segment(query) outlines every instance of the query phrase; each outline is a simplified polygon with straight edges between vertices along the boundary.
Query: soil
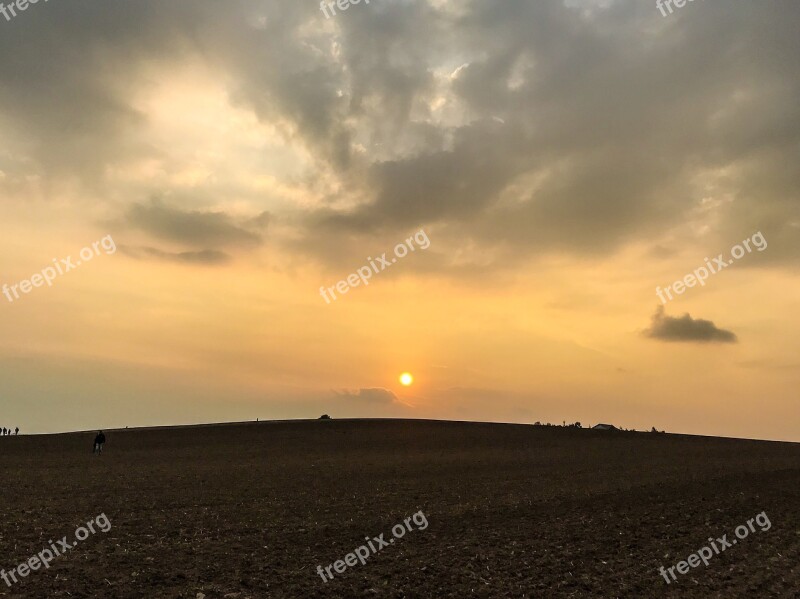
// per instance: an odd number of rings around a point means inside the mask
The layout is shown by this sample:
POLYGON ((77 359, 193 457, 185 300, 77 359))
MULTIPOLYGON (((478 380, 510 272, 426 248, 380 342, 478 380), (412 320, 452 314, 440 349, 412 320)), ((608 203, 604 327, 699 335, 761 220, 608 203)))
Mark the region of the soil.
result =
POLYGON ((112 525, 108 532, 97 531, 68 551, 9 587, 0 579, 0 598, 153 598, 216 599, 306 598, 799 597, 800 589, 800 444, 522 425, 394 420, 330 420, 258 423, 109 431, 102 456, 91 455, 94 433, 0 437, 0 567, 7 572, 65 536, 74 541, 76 528, 104 513, 112 525), (736 539, 734 530, 764 511, 770 521, 769 531, 758 528, 718 555, 667 585, 658 567, 670 568, 721 535, 736 539), (391 543, 325 582, 316 566, 328 567, 381 533, 391 543), (394 539, 391 528, 414 516, 401 538, 394 539))

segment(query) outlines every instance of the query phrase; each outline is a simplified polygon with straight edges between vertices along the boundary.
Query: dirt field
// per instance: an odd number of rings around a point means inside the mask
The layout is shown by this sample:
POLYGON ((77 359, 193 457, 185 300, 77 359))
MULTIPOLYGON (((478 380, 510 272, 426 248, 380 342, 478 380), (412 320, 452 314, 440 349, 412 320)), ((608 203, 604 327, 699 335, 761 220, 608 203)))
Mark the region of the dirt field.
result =
POLYGON ((798 597, 800 590, 800 445, 641 433, 619 433, 512 425, 409 421, 301 421, 107 432, 108 443, 102 457, 91 456, 92 434, 0 438, 0 567, 7 572, 65 536, 74 541, 77 527, 104 513, 112 525, 108 532, 97 531, 52 562, 9 586, 0 579, 0 597, 184 598, 539 597, 798 597), (668 585, 657 569, 672 567, 723 534, 735 540, 734 529, 765 511, 772 528, 756 530, 733 546, 668 585), (359 563, 323 582, 316 566, 327 567, 382 533, 389 542, 394 526, 421 512, 400 537, 359 563))

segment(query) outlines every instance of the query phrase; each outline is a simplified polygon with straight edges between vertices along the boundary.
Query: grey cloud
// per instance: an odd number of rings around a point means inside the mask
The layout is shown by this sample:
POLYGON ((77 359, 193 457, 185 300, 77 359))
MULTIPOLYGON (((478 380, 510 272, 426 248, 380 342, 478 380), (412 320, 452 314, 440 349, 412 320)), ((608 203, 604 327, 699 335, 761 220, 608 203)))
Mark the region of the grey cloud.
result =
MULTIPOLYGON (((230 100, 280 128, 289 143, 302 145, 313 159, 307 181, 320 181, 319 173, 339 177, 339 188, 313 194, 323 205, 304 212, 297 238, 306 254, 325 260, 331 235, 343 234, 364 240, 380 235, 389 242, 410 226, 446 225, 454 235, 492 251, 508 246, 518 258, 555 251, 604 256, 631 241, 643 241, 686 220, 693 207, 709 190, 697 182, 714 173, 715 194, 737 198, 719 213, 719 237, 734 240, 741 230, 768 230, 775 243, 765 260, 786 264, 799 257, 800 189, 796 164, 800 155, 800 36, 795 35, 800 8, 796 0, 697 2, 664 19, 653 4, 621 0, 578 9, 561 0, 467 0, 446 3, 417 0, 363 4, 326 21, 317 5, 276 0, 91 2, 78 0, 68 3, 38 3, 8 25, 0 41, 0 123, 14 134, 9 142, 18 155, 31 155, 44 174, 76 173, 97 184, 107 164, 154 151, 132 135, 144 117, 130 99, 142 83, 144 65, 160 65, 165 74, 183 61, 199 60, 224 74, 230 100), (251 26, 262 15, 263 26, 251 26)), ((247 226, 212 217, 160 214, 133 214, 152 234, 202 247, 202 236, 247 243, 247 226), (177 220, 188 221, 201 233, 186 233, 177 220)), ((514 266, 501 251, 497 265, 514 266)))
POLYGON ((227 263, 231 260, 231 256, 226 253, 221 251, 208 249, 197 251, 171 252, 162 250, 156 248, 144 246, 139 247, 121 246, 120 249, 127 255, 138 259, 153 258, 165 261, 175 262, 188 264, 211 265, 219 265, 227 263))
MULTIPOLYGON (((800 48, 786 17, 800 14, 797 6, 783 1, 775 12, 754 10, 738 2, 695 11, 691 18, 665 21, 651 7, 625 0, 583 14, 556 2, 515 1, 492 4, 468 2, 458 5, 464 10, 434 12, 422 31, 443 33, 444 47, 422 35, 415 46, 426 50, 428 62, 413 57, 403 65, 427 71, 449 60, 463 66, 448 88, 474 115, 470 122, 434 129, 413 153, 397 143, 420 125, 409 118, 392 140, 399 146, 395 156, 372 161, 361 181, 363 195, 371 199, 346 210, 321 209, 308 220, 308 244, 326 257, 324 234, 330 231, 366 234, 395 231, 413 224, 443 222, 484 247, 513 246, 518 257, 552 250, 604 255, 631 241, 648 239, 684 220, 706 191, 695 186, 700 174, 717 169, 747 167, 748 174, 721 182, 719 193, 739 195, 739 201, 721 216, 720 238, 729 235, 760 214, 763 227, 780 220, 787 240, 771 257, 776 260, 800 253, 800 244, 791 236, 800 219, 795 170, 779 168, 792 155, 800 154, 800 109, 790 99, 800 92, 800 68, 785 58, 800 48), (755 47, 770 46, 771 52, 750 52, 742 49, 742 37, 755 47), (776 36, 766 33, 774 25, 776 36)), ((423 77, 412 77, 416 102, 430 101, 437 93, 423 77)), ((360 123, 369 122, 369 114, 359 113, 360 123)), ((346 53, 359 61, 357 50, 346 53)), ((394 64, 388 52, 384 64, 394 64)))
POLYGON ((159 6, 151 0, 135 4, 117 0, 101 3, 84 0, 32 4, 9 23, 3 21, 3 32, 0 36, 0 53, 7 59, 0 61, 0 121, 10 139, 22 148, 46 179, 79 176, 86 186, 96 186, 103 177, 104 167, 126 158, 147 155, 149 150, 133 141, 132 134, 145 118, 131 102, 144 60, 178 53, 197 18, 185 2, 183 11, 176 6, 182 2, 159 6))
POLYGON ((660 305, 652 319, 651 327, 645 331, 645 335, 651 338, 663 341, 672 342, 728 343, 735 343, 739 340, 733 332, 718 328, 712 321, 700 319, 694 319, 687 313, 679 318, 672 317, 665 315, 664 307, 660 305))
POLYGON ((185 211, 168 206, 159 201, 153 201, 148 204, 135 204, 130 207, 125 217, 126 223, 160 239, 204 248, 210 246, 250 246, 257 245, 262 241, 260 236, 234 223, 233 218, 222 212, 185 211))
POLYGON ((247 224, 255 228, 260 229, 267 229, 273 220, 273 216, 269 211, 264 211, 256 217, 249 220, 247 224))

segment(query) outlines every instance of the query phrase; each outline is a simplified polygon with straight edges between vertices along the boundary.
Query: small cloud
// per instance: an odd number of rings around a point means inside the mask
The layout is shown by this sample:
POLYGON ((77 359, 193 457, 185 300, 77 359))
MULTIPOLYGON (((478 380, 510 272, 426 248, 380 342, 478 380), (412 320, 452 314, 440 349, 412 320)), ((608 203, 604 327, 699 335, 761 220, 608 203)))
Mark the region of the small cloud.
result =
POLYGON ((272 215, 269 211, 265 211, 256 217, 250 219, 249 224, 256 228, 261 229, 266 229, 270 224, 272 220, 272 215))
POLYGON ((673 247, 668 247, 664 245, 658 244, 651 247, 648 252, 649 256, 659 259, 664 259, 669 258, 674 256, 679 252, 673 247))
MULTIPOLYGON (((186 211, 168 206, 156 199, 147 204, 135 204, 130 207, 125 217, 125 223, 139 229, 158 239, 184 244, 195 247, 206 248, 210 246, 257 245, 261 243, 261 236, 236 223, 229 214, 222 212, 186 211)), ((264 213, 255 220, 261 227, 267 222, 268 216, 264 213)))
POLYGON ((397 396, 390 390, 383 388, 362 388, 355 391, 345 390, 333 392, 339 397, 356 399, 373 402, 390 403, 399 401, 398 400, 397 396))
POLYGON ((663 306, 659 306, 652 320, 650 328, 644 331, 645 336, 655 339, 672 342, 727 343, 735 343, 739 340, 733 332, 718 328, 712 321, 700 319, 694 319, 687 313, 679 318, 671 317, 665 315, 663 306))
POLYGON ((224 252, 216 250, 207 249, 198 251, 170 252, 151 247, 142 247, 120 246, 120 250, 127 255, 136 259, 144 259, 150 257, 162 260, 167 261, 191 264, 214 265, 224 264, 230 261, 231 257, 224 252))

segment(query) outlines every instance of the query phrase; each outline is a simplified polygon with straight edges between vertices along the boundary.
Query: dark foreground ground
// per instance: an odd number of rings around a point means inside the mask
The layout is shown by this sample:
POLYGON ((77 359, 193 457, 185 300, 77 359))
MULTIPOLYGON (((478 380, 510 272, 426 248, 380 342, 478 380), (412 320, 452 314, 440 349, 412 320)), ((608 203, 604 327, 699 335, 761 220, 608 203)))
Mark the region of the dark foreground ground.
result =
POLYGON ((65 535, 73 542, 77 526, 104 513, 112 525, 108 533, 97 532, 56 560, 9 587, 0 579, 0 597, 197 598, 526 597, 798 597, 800 590, 800 445, 639 433, 616 433, 511 425, 408 421, 301 421, 110 432, 106 451, 99 459, 90 455, 92 434, 0 438, 0 567, 8 571, 65 535), (668 586, 657 568, 673 566, 717 537, 735 538, 734 529, 764 511, 773 526, 763 533, 760 529, 668 586), (391 528, 421 510, 429 524, 423 531, 411 520, 405 536, 325 583, 315 570, 340 560, 371 537, 392 538, 391 528))

